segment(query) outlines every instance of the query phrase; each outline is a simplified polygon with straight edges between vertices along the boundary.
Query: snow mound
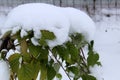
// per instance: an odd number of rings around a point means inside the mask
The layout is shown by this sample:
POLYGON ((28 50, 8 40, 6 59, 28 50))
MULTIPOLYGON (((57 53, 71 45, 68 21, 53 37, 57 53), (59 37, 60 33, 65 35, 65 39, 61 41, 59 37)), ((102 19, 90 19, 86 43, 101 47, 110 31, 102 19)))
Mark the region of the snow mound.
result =
POLYGON ((10 78, 9 66, 8 65, 4 60, 0 60, 0 79, 3 80, 9 80, 10 78))
MULTIPOLYGON (((38 38, 42 37, 41 36, 40 30, 48 30, 54 33, 56 37, 56 39, 52 41, 48 41, 48 45, 52 47, 54 46, 63 44, 67 39, 69 30, 69 25, 70 27, 69 21, 64 14, 60 11, 59 7, 58 7, 51 5, 40 3, 29 3, 31 4, 27 4, 21 5, 15 8, 9 13, 5 24, 5 28, 10 29, 12 29, 14 34, 17 30, 21 29, 22 29, 22 33, 24 30, 24 32, 26 31, 33 30, 34 32, 34 37, 38 39, 38 38), (16 28, 17 26, 17 29, 16 28)), ((21 32, 22 38, 24 34, 24 33, 22 34, 21 32)))
POLYGON ((82 33, 88 41, 92 40, 96 29, 95 24, 91 18, 85 13, 84 12, 77 9, 68 7, 69 8, 62 8, 64 13, 65 13, 65 15, 69 18, 70 22, 70 33, 74 33, 79 32, 77 33, 82 33))
MULTIPOLYGON (((4 25, 4 23, 6 19, 6 16, 5 15, 1 15, 0 13, 0 30, 4 25)), ((0 32, 0 34, 1 34, 1 33, 0 32)))
POLYGON ((33 44, 37 44, 33 41, 38 41, 35 39, 39 39, 41 36, 40 30, 48 30, 54 33, 56 37, 56 39, 52 40, 48 40, 47 42, 50 47, 52 47, 63 44, 65 42, 69 39, 69 36, 67 35, 74 33, 82 33, 89 42, 91 40, 93 36, 95 31, 95 27, 94 23, 90 17, 88 15, 81 11, 73 8, 62 8, 47 4, 41 3, 30 3, 28 4, 21 5, 15 8, 8 14, 7 19, 5 23, 5 28, 9 30, 9 29, 12 30, 13 34, 14 34, 20 29, 22 30, 20 35, 23 37, 28 34, 26 32, 26 31, 33 30, 34 32, 34 37, 30 40, 32 40, 33 44))

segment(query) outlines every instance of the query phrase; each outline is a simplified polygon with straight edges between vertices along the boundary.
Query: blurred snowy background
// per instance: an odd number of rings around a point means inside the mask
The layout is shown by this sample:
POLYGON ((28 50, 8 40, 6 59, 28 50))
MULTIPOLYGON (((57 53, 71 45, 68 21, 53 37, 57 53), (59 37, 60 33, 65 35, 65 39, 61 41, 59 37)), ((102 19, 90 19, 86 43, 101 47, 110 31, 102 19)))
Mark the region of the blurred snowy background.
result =
MULTIPOLYGON (((97 29, 96 28, 95 38, 94 36, 95 44, 95 50, 99 52, 101 62, 103 66, 101 67, 103 68, 97 68, 94 70, 93 71, 97 77, 100 77, 99 80, 119 80, 120 78, 119 76, 120 72, 120 62, 119 64, 120 58, 120 0, 0 0, 0 27, 1 29, 6 18, 6 16, 10 10, 18 5, 26 3, 37 2, 47 3, 57 5, 55 6, 69 7, 67 6, 72 7, 83 10, 84 11, 89 15, 90 15, 93 20, 95 21, 97 29)), ((62 79, 65 80, 67 79, 62 79)))
POLYGON ((114 8, 115 8, 117 14, 117 9, 119 9, 120 7, 120 0, 0 0, 0 11, 1 13, 5 13, 10 12, 8 11, 12 9, 12 8, 17 6, 18 5, 28 3, 37 2, 35 3, 39 2, 44 3, 53 4, 57 6, 67 7, 65 6, 67 6, 76 8, 81 9, 85 11, 90 15, 93 15, 97 13, 102 14, 100 11, 105 8, 105 9, 109 9, 110 10, 114 8))

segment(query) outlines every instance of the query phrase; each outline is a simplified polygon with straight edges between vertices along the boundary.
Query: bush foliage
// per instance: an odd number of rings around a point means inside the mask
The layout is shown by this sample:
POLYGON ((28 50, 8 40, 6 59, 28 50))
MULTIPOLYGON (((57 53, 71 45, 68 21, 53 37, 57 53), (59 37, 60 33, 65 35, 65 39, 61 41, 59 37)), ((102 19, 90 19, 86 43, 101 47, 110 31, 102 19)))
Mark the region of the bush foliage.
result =
POLYGON ((32 43, 31 38, 35 36, 34 35, 33 31, 28 31, 26 36, 22 37, 20 37, 20 34, 21 30, 19 30, 15 35, 11 34, 11 31, 9 31, 1 38, 4 39, 4 40, 9 37, 6 47, 3 48, 6 48, 7 50, 14 49, 16 50, 17 45, 18 46, 20 46, 20 49, 18 53, 16 53, 16 52, 7 59, 6 59, 7 51, 6 53, 1 49, 2 58, 5 60, 8 60, 9 64, 10 64, 11 76, 11 80, 18 78, 18 80, 36 80, 37 77, 39 72, 40 72, 40 80, 53 80, 55 77, 59 79, 60 80, 62 79, 62 76, 60 72, 59 71, 60 68, 63 69, 69 79, 70 80, 77 80, 80 78, 82 78, 82 80, 98 80, 92 75, 90 75, 90 67, 96 65, 100 65, 98 52, 97 54, 93 49, 94 45, 94 41, 91 41, 90 43, 85 40, 83 35, 79 33, 77 33, 69 35, 69 37, 72 39, 68 41, 61 45, 56 46, 52 48, 49 47, 47 43, 47 40, 54 40, 56 37, 53 32, 52 32, 45 30, 40 30, 42 37, 39 39, 36 40, 41 44, 36 46, 32 43), (84 47, 88 47, 87 48, 88 53, 84 53, 83 49, 84 47), (13 43, 16 39, 18 40, 17 44, 12 44, 12 41, 13 43), (9 44, 11 41, 11 45, 9 44), (84 55, 87 54, 87 56, 84 55), (11 46, 12 45, 12 48, 11 46))

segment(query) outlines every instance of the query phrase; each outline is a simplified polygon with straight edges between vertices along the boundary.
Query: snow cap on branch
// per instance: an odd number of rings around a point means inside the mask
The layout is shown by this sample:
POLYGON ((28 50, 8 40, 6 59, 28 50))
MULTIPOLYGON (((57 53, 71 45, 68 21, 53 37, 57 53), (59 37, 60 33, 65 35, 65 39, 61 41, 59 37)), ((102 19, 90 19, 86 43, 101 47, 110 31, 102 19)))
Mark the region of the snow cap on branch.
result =
MULTIPOLYGON (((28 4, 24 4, 17 7, 12 10, 8 15, 7 19, 5 23, 5 28, 7 29, 11 29, 13 33, 17 32, 13 30, 23 29, 22 30, 25 32, 31 30, 35 31, 34 32, 34 38, 39 39, 41 36, 40 30, 46 30, 50 31, 54 33, 56 37, 56 39, 52 40, 48 40, 47 42, 50 47, 54 47, 55 46, 60 45, 67 41, 69 37, 68 35, 72 33, 82 33, 85 37, 87 40, 91 40, 93 35, 95 31, 95 27, 94 23, 90 17, 83 12, 79 10, 72 8, 63 8, 54 6, 49 4, 39 3, 30 3, 28 4), (16 27, 20 27, 17 29, 16 28, 16 27)), ((22 37, 24 36, 24 32, 23 35, 21 32, 22 37)))
MULTIPOLYGON (((51 5, 40 3, 29 3, 31 4, 27 4, 21 5, 15 8, 8 14, 8 17, 5 24, 6 29, 7 28, 11 28, 11 29, 15 30, 14 28, 18 26, 23 30, 26 31, 33 30, 34 32, 34 37, 36 38, 40 38, 41 36, 40 30, 48 30, 54 33, 56 37, 56 39, 52 41, 48 41, 48 45, 53 47, 54 46, 63 44, 67 39, 69 30, 69 21, 64 14, 60 11, 59 7, 58 7, 51 5)), ((21 34, 23 37, 22 33, 21 34)), ((12 31, 14 32, 16 31, 12 31)))

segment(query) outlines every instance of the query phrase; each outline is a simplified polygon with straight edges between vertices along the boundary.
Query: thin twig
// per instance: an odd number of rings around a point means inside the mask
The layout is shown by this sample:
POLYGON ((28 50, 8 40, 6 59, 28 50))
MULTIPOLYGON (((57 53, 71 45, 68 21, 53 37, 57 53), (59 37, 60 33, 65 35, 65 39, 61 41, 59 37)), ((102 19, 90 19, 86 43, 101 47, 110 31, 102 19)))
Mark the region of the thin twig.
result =
MULTIPOLYGON (((80 48, 82 55, 83 58, 82 59, 83 63, 86 68, 88 72, 90 72, 87 65, 85 61, 86 60, 83 49, 81 48, 80 48)), ((80 54, 80 56, 81 56, 81 55, 80 54)))
POLYGON ((83 49, 81 47, 80 49, 84 59, 86 60, 83 49))
MULTIPOLYGON (((71 80, 70 76, 69 75, 64 68, 58 59, 52 54, 52 55, 54 58, 58 63, 64 71, 67 76, 69 79, 70 80, 71 80)), ((51 53, 53 52, 49 49, 51 53)), ((50 58, 53 58, 50 56, 49 54, 50 58)))

